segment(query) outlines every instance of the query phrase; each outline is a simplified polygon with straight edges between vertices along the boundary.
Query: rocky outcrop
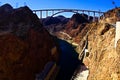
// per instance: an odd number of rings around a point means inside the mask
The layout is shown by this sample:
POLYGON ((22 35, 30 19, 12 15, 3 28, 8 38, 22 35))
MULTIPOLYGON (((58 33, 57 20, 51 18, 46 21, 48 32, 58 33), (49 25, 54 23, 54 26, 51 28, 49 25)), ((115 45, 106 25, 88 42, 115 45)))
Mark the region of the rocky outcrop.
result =
POLYGON ((86 25, 84 24, 90 22, 86 19, 88 19, 87 16, 87 15, 80 14, 76 13, 78 14, 74 14, 66 25, 65 30, 65 32, 69 34, 70 36, 74 37, 78 35, 78 33, 85 27, 82 25, 86 25))
POLYGON ((69 18, 67 18, 63 16, 59 15, 60 16, 52 17, 52 16, 45 18, 42 19, 42 21, 44 25, 44 26, 48 26, 48 25, 61 23, 62 24, 63 23, 64 24, 68 22, 69 18))
POLYGON ((55 43, 53 38, 42 25, 37 17, 37 15, 33 14, 31 10, 27 7, 23 7, 16 9, 12 9, 11 7, 10 12, 8 8, 6 12, 6 8, 0 7, 0 13, 2 9, 4 11, 5 11, 4 13, 8 15, 6 16, 0 15, 0 17, 3 17, 0 20, 0 80, 35 80, 36 74, 41 73, 44 68, 45 64, 52 61, 53 62, 57 62, 59 54, 56 43, 55 43))
POLYGON ((113 24, 117 23, 115 22, 120 20, 120 8, 114 8, 116 9, 112 9, 108 11, 105 13, 103 14, 105 15, 100 17, 102 18, 101 21, 104 22, 113 24))
POLYGON ((66 28, 69 29, 69 28, 74 29, 76 29, 77 28, 79 24, 88 22, 87 18, 88 19, 86 16, 85 16, 81 14, 77 13, 78 14, 74 14, 71 18, 67 24, 66 28))
POLYGON ((63 16, 59 15, 60 16, 52 17, 53 16, 42 19, 43 24, 46 29, 51 33, 52 33, 56 32, 61 31, 65 28, 65 25, 69 20, 70 19, 63 16))
MULTIPOLYGON (((120 17, 117 15, 116 15, 120 8, 118 8, 109 11, 105 13, 105 17, 103 18, 101 18, 101 20, 97 22, 86 24, 76 37, 73 38, 73 42, 75 42, 79 44, 77 47, 77 52, 79 52, 79 59, 81 59, 81 55, 85 52, 82 52, 84 48, 86 42, 87 40, 87 44, 88 43, 86 48, 88 49, 89 53, 88 52, 83 60, 83 62, 85 65, 89 70, 89 75, 87 79, 90 80, 120 80, 120 61, 119 63, 120 57, 119 52, 120 40, 118 41, 116 49, 115 46, 115 22, 120 19, 120 17)), ((74 80, 78 80, 82 78, 82 79, 86 80, 85 77, 81 77, 82 72, 78 72, 81 70, 81 65, 78 70, 74 71, 79 73, 76 73, 74 80)), ((84 73, 84 68, 83 71, 84 73)), ((85 76, 84 74, 83 76, 85 76)))
POLYGON ((13 11, 13 7, 10 5, 8 4, 4 4, 6 5, 2 5, 0 8, 0 15, 1 13, 0 17, 2 17, 2 15, 4 15, 8 14, 13 11))
POLYGON ((77 45, 79 44, 81 39, 83 38, 81 34, 81 38, 79 34, 80 34, 80 33, 84 35, 87 33, 84 33, 84 29, 86 32, 91 28, 87 25, 90 21, 89 19, 88 21, 88 16, 85 14, 74 14, 67 23, 68 24, 63 25, 66 27, 62 30, 54 33, 54 35, 56 35, 58 37, 67 41, 75 46, 79 46, 77 45), (84 27, 87 26, 89 27, 84 27))

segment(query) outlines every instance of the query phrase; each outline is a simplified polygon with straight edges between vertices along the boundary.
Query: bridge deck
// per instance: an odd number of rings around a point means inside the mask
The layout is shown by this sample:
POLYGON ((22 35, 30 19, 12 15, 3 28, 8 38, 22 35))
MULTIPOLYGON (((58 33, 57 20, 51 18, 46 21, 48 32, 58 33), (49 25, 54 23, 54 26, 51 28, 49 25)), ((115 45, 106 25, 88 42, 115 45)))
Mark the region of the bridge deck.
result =
POLYGON ((88 20, 89 20, 91 15, 93 16, 93 22, 96 21, 96 17, 98 17, 98 20, 102 14, 104 17, 104 12, 100 11, 88 10, 74 9, 42 9, 40 10, 33 10, 34 13, 40 16, 37 17, 42 18, 43 18, 43 16, 44 15, 46 14, 46 16, 44 16, 44 17, 52 16, 56 15, 60 13, 67 12, 78 13, 82 14, 81 13, 89 15, 88 16, 88 20), (52 14, 49 14, 49 12, 52 12, 52 14), (44 11, 45 13, 43 13, 44 11), (37 13, 38 12, 40 13, 37 13), (91 13, 92 13, 93 14, 91 14, 91 13))
POLYGON ((40 10, 33 10, 34 12, 37 11, 77 11, 88 12, 92 12, 99 13, 103 13, 105 12, 91 10, 87 10, 75 9, 42 9, 40 10))

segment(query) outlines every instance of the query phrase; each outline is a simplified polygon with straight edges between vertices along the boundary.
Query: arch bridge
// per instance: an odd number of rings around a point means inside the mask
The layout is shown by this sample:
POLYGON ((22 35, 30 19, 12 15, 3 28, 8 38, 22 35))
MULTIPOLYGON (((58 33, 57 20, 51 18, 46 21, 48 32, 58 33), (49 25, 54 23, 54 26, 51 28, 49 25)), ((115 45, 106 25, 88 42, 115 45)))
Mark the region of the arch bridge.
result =
POLYGON ((89 19, 91 15, 92 16, 94 21, 96 16, 97 18, 98 16, 98 18, 103 15, 104 15, 104 12, 98 11, 88 10, 74 9, 43 9, 41 10, 33 10, 33 13, 37 14, 40 19, 43 18, 43 13, 45 16, 44 17, 52 16, 56 15, 60 13, 67 12, 78 13, 83 14, 87 14, 88 15, 88 19, 89 19), (52 14, 49 14, 50 13, 52 14))

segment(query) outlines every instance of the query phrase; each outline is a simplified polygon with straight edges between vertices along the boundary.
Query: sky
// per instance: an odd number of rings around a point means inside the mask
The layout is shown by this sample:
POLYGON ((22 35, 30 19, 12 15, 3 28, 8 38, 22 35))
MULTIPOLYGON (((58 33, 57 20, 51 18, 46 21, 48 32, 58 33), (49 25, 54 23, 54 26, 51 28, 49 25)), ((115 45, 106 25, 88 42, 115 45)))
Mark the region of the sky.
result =
POLYGON ((44 9, 81 9, 90 10, 94 10, 99 11, 99 10, 104 12, 109 10, 115 7, 112 3, 112 1, 114 1, 117 6, 120 7, 120 0, 4 0, 0 0, 0 5, 2 5, 6 3, 12 4, 11 5, 15 8, 16 8, 26 5, 31 9, 33 10, 44 9))

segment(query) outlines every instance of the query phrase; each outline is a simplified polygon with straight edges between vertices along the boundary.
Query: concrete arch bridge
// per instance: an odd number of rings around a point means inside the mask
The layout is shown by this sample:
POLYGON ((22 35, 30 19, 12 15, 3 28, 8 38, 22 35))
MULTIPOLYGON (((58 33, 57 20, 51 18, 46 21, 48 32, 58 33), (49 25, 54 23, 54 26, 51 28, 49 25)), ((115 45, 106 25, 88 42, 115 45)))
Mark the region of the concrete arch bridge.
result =
POLYGON ((88 15, 88 19, 89 19, 91 15, 93 18, 93 22, 97 16, 99 20, 100 16, 102 16, 103 15, 104 17, 104 12, 98 11, 88 10, 74 9, 44 9, 40 10, 33 10, 33 13, 37 14, 40 19, 43 18, 43 14, 45 18, 49 16, 54 16, 61 13, 67 12, 78 13, 83 14, 87 14, 88 15), (50 13, 52 14, 49 14, 50 13))

